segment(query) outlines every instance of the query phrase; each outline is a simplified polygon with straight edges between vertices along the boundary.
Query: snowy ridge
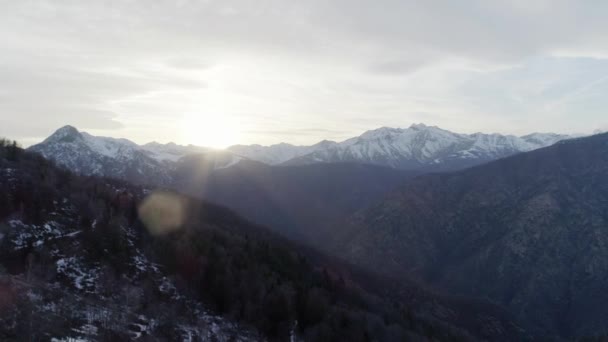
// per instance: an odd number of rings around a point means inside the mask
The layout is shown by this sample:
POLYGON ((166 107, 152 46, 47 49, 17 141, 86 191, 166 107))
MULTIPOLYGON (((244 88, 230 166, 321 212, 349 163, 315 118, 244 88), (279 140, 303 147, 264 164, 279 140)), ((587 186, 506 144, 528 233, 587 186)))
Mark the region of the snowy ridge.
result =
POLYGON ((427 126, 423 124, 415 124, 406 129, 385 127, 365 132, 361 136, 353 138, 290 160, 286 163, 292 165, 303 164, 337 162, 358 162, 376 164, 398 168, 411 169, 419 168, 431 165, 445 165, 445 169, 453 169, 472 165, 508 156, 514 154, 533 150, 551 145, 561 140, 570 138, 569 136, 550 133, 535 133, 520 137, 509 135, 476 133, 472 134, 461 134, 452 132, 433 126, 427 126))
POLYGON ((153 142, 141 146, 127 139, 94 136, 85 132, 80 132, 72 126, 66 126, 59 129, 41 143, 33 146, 28 149, 39 153, 45 157, 70 170, 81 174, 110 177, 127 180, 139 184, 152 184, 169 185, 172 180, 172 174, 178 161, 186 156, 197 155, 204 155, 214 160, 214 164, 217 169, 234 166, 244 158, 235 155, 225 156, 226 153, 192 145, 182 146, 173 143, 163 144, 153 142))
POLYGON ((478 133, 470 134, 454 133, 435 126, 427 126, 423 124, 414 124, 407 128, 396 128, 384 127, 366 132, 359 136, 339 142, 325 140, 310 146, 298 146, 282 143, 269 146, 255 145, 234 145, 223 151, 190 145, 184 146, 172 143, 162 144, 156 142, 140 145, 125 139, 92 136, 71 126, 62 127, 43 142, 29 148, 71 170, 82 174, 113 177, 141 183, 168 185, 172 180, 171 175, 178 163, 194 156, 203 156, 215 171, 236 165, 243 160, 251 160, 271 165, 297 165, 321 163, 350 162, 372 164, 403 169, 417 169, 432 167, 438 170, 453 170, 471 166, 515 154, 549 146, 570 136, 551 133, 534 133, 523 136, 478 133))
POLYGON ((162 161, 170 161, 174 162, 185 156, 190 154, 207 153, 211 152, 211 150, 206 148, 192 145, 184 146, 173 143, 161 144, 156 142, 152 142, 138 147, 148 152, 151 157, 157 160, 162 161))
POLYGON ((156 142, 152 142, 141 146, 127 139, 107 137, 94 136, 86 132, 79 132, 75 127, 67 125, 59 129, 41 143, 31 147, 35 150, 40 150, 44 153, 46 146, 63 145, 67 147, 76 146, 85 148, 91 152, 97 154, 114 159, 131 158, 138 153, 143 154, 159 162, 168 161, 176 161, 185 155, 199 153, 206 153, 211 151, 209 149, 192 145, 184 146, 178 145, 174 143, 161 144, 156 142))
POLYGON ((288 161, 295 158, 319 151, 334 147, 338 143, 331 141, 325 140, 311 146, 297 146, 285 143, 282 143, 269 146, 256 145, 237 145, 229 147, 227 150, 237 155, 271 165, 277 165, 288 161))

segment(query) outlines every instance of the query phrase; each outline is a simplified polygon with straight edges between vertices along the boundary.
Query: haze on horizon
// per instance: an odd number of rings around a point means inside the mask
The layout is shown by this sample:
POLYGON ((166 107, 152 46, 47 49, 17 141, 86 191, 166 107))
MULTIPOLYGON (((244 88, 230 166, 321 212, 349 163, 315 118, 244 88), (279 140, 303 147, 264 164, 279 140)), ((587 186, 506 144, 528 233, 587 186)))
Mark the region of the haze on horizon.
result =
POLYGON ((379 1, 212 1, 14 1, 0 0, 0 135, 19 140, 26 146, 42 139, 68 123, 92 134, 127 138, 139 143, 154 141, 220 147, 236 144, 275 143, 312 144, 324 139, 341 140, 381 126, 404 127, 418 121, 465 134, 480 131, 519 135, 537 131, 564 133, 585 133, 607 128, 608 82, 608 3, 568 1, 513 1, 501 4, 478 1, 447 2, 379 1))

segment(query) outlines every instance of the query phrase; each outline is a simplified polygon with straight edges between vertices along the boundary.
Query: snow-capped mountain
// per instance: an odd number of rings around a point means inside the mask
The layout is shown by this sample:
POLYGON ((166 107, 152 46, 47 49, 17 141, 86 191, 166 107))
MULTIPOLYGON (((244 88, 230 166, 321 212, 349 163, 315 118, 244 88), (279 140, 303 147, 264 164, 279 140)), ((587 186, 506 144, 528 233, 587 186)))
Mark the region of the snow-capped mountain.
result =
MULTIPOLYGON (((361 162, 406 169, 418 169, 428 167, 432 167, 437 170, 450 170, 467 167, 514 154, 533 150, 551 145, 561 140, 569 138, 569 136, 550 133, 535 133, 520 137, 508 135, 476 133, 472 134, 461 134, 422 124, 415 124, 406 129, 385 127, 365 132, 362 135, 289 160, 285 164, 291 165, 334 162, 361 162)), ((253 155, 249 157, 255 159, 253 155)))
POLYGON ((138 147, 148 152, 148 155, 157 160, 162 161, 170 161, 174 162, 187 155, 194 154, 209 153, 214 152, 210 149, 193 145, 184 146, 182 145, 178 145, 172 142, 166 144, 162 144, 157 142, 152 142, 138 147))
POLYGON ((410 170, 429 170, 436 171, 460 169, 515 154, 549 146, 570 136, 548 133, 535 133, 523 136, 478 133, 472 134, 461 134, 422 124, 415 124, 406 129, 385 127, 368 131, 359 136, 338 143, 325 140, 311 146, 296 146, 284 143, 269 146, 253 145, 237 145, 221 151, 191 145, 183 146, 172 143, 162 144, 156 142, 140 145, 126 139, 94 136, 70 126, 62 127, 41 143, 29 148, 65 167, 80 174, 113 177, 138 183, 166 185, 174 183, 177 168, 184 164, 181 160, 188 160, 187 164, 192 164, 194 160, 207 171, 227 168, 247 159, 271 165, 300 165, 322 163, 349 162, 372 164, 410 170))
POLYGON ((169 185, 173 180, 173 175, 177 162, 183 157, 193 155, 204 155, 207 160, 207 164, 216 169, 228 167, 237 163, 244 158, 227 153, 190 145, 182 146, 173 143, 163 144, 153 142, 141 146, 129 140, 94 136, 84 132, 79 132, 74 126, 64 126, 39 144, 30 147, 29 150, 37 152, 45 157, 70 170, 82 174, 118 178, 141 184, 169 185))
POLYGON ((329 149, 339 144, 333 141, 325 140, 311 146, 297 146, 285 143, 282 143, 268 146, 264 146, 256 144, 252 145, 235 145, 228 148, 228 151, 244 157, 271 165, 277 165, 288 161, 292 159, 306 155, 315 152, 329 149))

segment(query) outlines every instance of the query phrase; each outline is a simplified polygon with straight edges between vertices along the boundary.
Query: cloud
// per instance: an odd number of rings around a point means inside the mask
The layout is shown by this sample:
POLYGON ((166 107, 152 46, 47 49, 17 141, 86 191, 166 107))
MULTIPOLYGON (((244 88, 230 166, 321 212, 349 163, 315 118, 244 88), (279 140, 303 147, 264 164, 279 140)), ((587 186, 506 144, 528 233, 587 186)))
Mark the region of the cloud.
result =
POLYGON ((376 73, 384 75, 395 76, 403 76, 403 74, 407 74, 418 70, 430 62, 426 59, 418 57, 419 58, 411 59, 407 58, 390 60, 372 63, 369 67, 369 69, 372 73, 376 73))
POLYGON ((606 86, 591 75, 606 72, 604 58, 608 57, 607 23, 608 3, 563 1, 464 1, 460 2, 384 0, 378 3, 360 0, 259 1, 229 0, 189 1, 71 1, 65 0, 43 1, 3 1, 0 16, 0 135, 33 140, 66 123, 144 141, 156 139, 159 131, 165 139, 185 143, 174 121, 197 112, 201 117, 228 116, 240 123, 244 143, 272 143, 293 136, 291 142, 312 143, 323 138, 346 135, 381 126, 408 126, 412 121, 425 122, 455 130, 530 130, 549 129, 566 130, 575 122, 576 130, 590 130, 599 123, 599 109, 608 104, 596 92, 606 86), (322 127, 326 130, 304 132, 301 127, 322 127))

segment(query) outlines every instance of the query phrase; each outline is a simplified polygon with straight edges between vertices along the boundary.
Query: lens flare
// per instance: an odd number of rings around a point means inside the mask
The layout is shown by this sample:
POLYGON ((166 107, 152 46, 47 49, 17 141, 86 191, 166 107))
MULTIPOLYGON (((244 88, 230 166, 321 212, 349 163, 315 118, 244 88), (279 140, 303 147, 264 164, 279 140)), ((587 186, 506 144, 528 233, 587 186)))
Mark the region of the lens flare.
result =
POLYGON ((225 115, 218 114, 210 115, 194 113, 189 113, 184 116, 181 122, 182 132, 185 140, 190 144, 213 148, 222 149, 239 142, 239 134, 238 124, 236 121, 225 115))
POLYGON ((186 214, 186 204, 184 199, 177 195, 167 192, 155 192, 147 197, 139 207, 138 212, 140 219, 144 224, 150 233, 154 235, 160 235, 169 233, 178 230, 184 222, 186 214))

